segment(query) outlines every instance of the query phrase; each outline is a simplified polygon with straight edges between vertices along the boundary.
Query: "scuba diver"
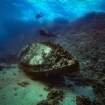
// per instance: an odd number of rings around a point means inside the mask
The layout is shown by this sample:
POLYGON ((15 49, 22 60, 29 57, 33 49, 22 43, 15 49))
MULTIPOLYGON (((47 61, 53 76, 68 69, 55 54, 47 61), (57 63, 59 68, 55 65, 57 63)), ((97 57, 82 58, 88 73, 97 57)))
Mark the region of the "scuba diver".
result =
POLYGON ((45 36, 50 37, 51 36, 55 37, 55 36, 51 31, 48 35, 48 32, 43 29, 39 30, 40 37, 41 36, 45 36))
POLYGON ((41 36, 48 36, 48 33, 43 29, 39 30, 40 37, 41 36))
POLYGON ((36 18, 37 19, 43 16, 43 15, 40 11, 40 14, 38 14, 35 16, 36 18))

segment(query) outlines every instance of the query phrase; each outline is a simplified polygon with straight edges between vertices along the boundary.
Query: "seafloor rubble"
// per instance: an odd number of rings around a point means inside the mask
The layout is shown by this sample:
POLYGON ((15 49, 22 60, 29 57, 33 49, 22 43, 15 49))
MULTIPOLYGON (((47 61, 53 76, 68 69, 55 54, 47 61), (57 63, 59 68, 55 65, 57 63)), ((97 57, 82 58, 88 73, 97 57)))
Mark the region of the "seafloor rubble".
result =
POLYGON ((74 74, 75 75, 71 74, 67 75, 78 85, 83 86, 89 85, 93 87, 94 91, 96 96, 92 104, 95 105, 104 105, 105 103, 105 15, 104 13, 94 14, 96 13, 91 13, 84 17, 79 19, 71 24, 70 24, 64 28, 65 27, 61 26, 59 28, 60 31, 57 31, 57 33, 63 33, 61 34, 65 36, 61 36, 60 34, 58 40, 56 40, 56 43, 61 43, 61 45, 66 47, 66 49, 70 51, 77 59, 80 63, 81 65, 81 69, 80 73, 74 74), (67 30, 67 29, 71 29, 72 30, 67 30), (92 16, 94 17, 91 17, 92 16), (61 31, 62 30, 64 31, 61 31))
POLYGON ((37 105, 60 105, 60 101, 64 101, 63 100, 65 94, 63 90, 61 89, 51 89, 47 96, 46 100, 43 100, 37 103, 37 105))
POLYGON ((91 101, 90 101, 89 97, 82 95, 81 96, 77 96, 76 99, 76 105, 91 105, 91 101))

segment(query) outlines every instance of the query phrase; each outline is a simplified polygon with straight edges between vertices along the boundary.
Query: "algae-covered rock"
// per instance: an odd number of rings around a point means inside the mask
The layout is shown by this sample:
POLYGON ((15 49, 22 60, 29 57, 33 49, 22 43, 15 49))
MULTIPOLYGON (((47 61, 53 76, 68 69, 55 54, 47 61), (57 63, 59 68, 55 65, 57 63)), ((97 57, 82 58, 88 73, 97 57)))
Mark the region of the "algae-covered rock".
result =
POLYGON ((79 71, 79 62, 67 51, 59 45, 51 43, 52 42, 37 42, 39 43, 34 43, 30 45, 28 45, 22 48, 18 54, 19 63, 19 67, 24 70, 28 72, 32 72, 38 74, 36 73, 44 74, 49 73, 47 74, 63 73, 69 73, 79 71))
POLYGON ((90 101, 89 97, 82 95, 80 96, 76 96, 76 105, 91 105, 91 99, 90 101))

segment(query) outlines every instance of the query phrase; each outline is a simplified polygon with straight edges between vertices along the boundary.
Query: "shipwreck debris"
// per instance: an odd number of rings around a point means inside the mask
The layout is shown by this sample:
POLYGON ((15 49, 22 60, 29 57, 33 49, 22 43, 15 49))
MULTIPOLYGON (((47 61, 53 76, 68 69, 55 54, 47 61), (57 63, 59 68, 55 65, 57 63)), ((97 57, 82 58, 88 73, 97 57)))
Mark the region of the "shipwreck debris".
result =
POLYGON ((28 45, 22 48, 18 54, 19 64, 19 68, 27 72, 32 73, 38 74, 42 75, 40 74, 45 74, 47 77, 49 74, 53 74, 70 73, 75 72, 80 70, 80 66, 78 61, 77 61, 75 57, 71 56, 73 55, 71 54, 59 45, 49 42, 37 42, 39 43, 34 43, 30 45, 28 45))

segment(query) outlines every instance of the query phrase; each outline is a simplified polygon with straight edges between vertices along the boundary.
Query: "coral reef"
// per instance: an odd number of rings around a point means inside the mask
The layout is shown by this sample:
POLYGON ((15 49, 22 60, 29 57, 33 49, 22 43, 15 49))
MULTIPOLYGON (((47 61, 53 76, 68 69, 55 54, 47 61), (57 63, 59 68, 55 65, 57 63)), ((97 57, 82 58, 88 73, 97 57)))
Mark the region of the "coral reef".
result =
POLYGON ((48 94, 47 97, 47 99, 45 100, 43 100, 37 103, 37 105, 59 105, 61 100, 62 102, 65 95, 65 92, 61 89, 51 89, 48 94))
POLYGON ((48 93, 47 100, 58 100, 62 101, 64 97, 64 91, 59 89, 50 89, 52 90, 48 93))
POLYGON ((91 105, 91 101, 90 101, 89 97, 87 97, 83 95, 79 96, 77 96, 76 99, 76 105, 91 105))
POLYGON ((104 105, 105 101, 105 84, 104 80, 105 74, 105 37, 105 13, 95 13, 93 12, 79 19, 64 27, 63 25, 62 25, 51 27, 52 31, 54 29, 55 31, 55 27, 59 29, 54 33, 58 34, 58 39, 54 42, 59 44, 64 47, 74 55, 80 63, 81 65, 81 72, 73 74, 68 74, 68 78, 69 76, 71 80, 75 81, 76 85, 84 86, 88 85, 92 86, 95 93, 96 97, 93 101, 94 104, 92 105, 104 105))
POLYGON ((51 105, 47 100, 43 100, 39 102, 38 101, 37 105, 51 105))

